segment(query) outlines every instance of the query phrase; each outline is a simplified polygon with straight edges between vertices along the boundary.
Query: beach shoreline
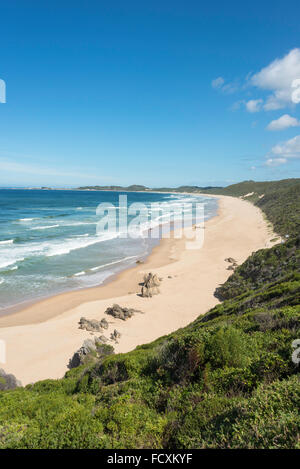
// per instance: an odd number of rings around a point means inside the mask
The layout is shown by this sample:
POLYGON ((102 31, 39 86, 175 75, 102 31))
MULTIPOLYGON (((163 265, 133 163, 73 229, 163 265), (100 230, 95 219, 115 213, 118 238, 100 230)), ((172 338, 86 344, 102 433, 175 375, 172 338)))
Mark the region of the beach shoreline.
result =
MULTIPOLYGON (((205 238, 203 248, 196 250, 186 250, 186 239, 162 239, 143 263, 128 268, 117 274, 106 283, 99 286, 66 292, 34 303, 25 308, 0 318, 0 339, 5 341, 7 349, 7 363, 1 366, 8 372, 15 374, 24 384, 47 378, 60 378, 67 370, 68 361, 74 353, 91 334, 78 328, 78 322, 81 316, 101 320, 107 307, 115 303, 143 311, 145 314, 136 315, 126 322, 106 316, 109 323, 109 328, 105 335, 108 337, 115 327, 121 334, 121 338, 115 348, 115 352, 126 352, 186 325, 208 310, 219 302, 214 295, 215 289, 228 278, 231 273, 224 258, 233 257, 240 264, 254 251, 271 245, 274 234, 266 222, 261 211, 249 202, 240 199, 224 196, 216 196, 219 200, 218 214, 205 223, 205 238), (143 298, 138 295, 144 274, 151 271, 163 278, 160 289, 162 293, 152 298, 143 298)), ((207 197, 213 196, 205 194, 198 194, 207 197)))
MULTIPOLYGON (((138 268, 138 264, 143 264, 143 266, 149 266, 159 267, 165 263, 169 262, 165 255, 166 251, 170 248, 168 246, 170 239, 160 238, 153 240, 153 245, 147 254, 140 256, 135 256, 139 259, 133 264, 129 265, 125 265, 118 271, 111 274, 98 285, 79 287, 74 289, 70 289, 57 293, 52 293, 43 297, 33 298, 7 307, 0 310, 0 327, 7 327, 29 323, 34 324, 39 323, 59 315, 64 308, 64 304, 69 301, 72 306, 79 305, 85 295, 85 292, 89 292, 89 298, 94 299, 103 299, 111 297, 114 292, 110 289, 102 290, 105 286, 115 283, 119 293, 127 293, 122 291, 122 274, 131 271, 134 273, 138 268), (54 313, 50 312, 49 307, 53 299, 57 308, 54 313), (62 298, 62 303, 57 307, 57 299, 62 298), (153 259, 157 260, 161 258, 160 262, 153 263, 153 259), (47 312, 45 311, 44 304, 46 307, 47 312)), ((212 198, 219 198, 219 196, 203 194, 193 194, 193 196, 212 198)), ((208 221, 219 215, 219 207, 216 214, 211 217, 208 221)), ((191 195, 189 192, 185 192, 178 195, 191 195)), ((170 232, 174 231, 171 223, 170 232)), ((177 195, 176 191, 169 194, 177 195)), ((165 193, 157 191, 152 191, 155 193, 165 193)), ((25 189, 29 191, 34 189, 25 189)), ((71 189, 75 191, 79 189, 71 189)), ((133 287, 136 285, 132 283, 133 287)))

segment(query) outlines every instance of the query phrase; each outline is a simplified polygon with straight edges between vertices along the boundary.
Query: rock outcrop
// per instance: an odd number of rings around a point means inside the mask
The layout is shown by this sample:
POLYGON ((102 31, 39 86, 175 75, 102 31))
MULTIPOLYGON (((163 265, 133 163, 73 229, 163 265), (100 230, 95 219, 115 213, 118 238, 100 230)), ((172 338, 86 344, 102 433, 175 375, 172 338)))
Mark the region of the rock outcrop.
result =
POLYGON ((117 342, 115 343, 119 343, 117 341, 117 338, 118 340, 121 336, 120 332, 119 332, 115 329, 113 333, 111 333, 111 340, 117 342))
POLYGON ((96 348, 96 344, 95 339, 86 339, 83 343, 83 344, 74 354, 69 363, 69 368, 74 368, 79 366, 84 363, 84 360, 86 356, 92 352, 95 352, 97 347, 96 348))
POLYGON ((234 258, 230 257, 229 257, 225 259, 225 261, 231 264, 231 265, 227 267, 227 270, 231 270, 234 271, 238 265, 236 260, 234 258))
POLYGON ((84 329, 91 332, 100 332, 104 329, 108 329, 109 326, 107 320, 104 318, 99 321, 94 319, 90 320, 86 319, 87 318, 82 317, 79 322, 79 327, 80 329, 84 329))
POLYGON ((114 304, 113 306, 106 309, 105 314, 107 314, 119 319, 123 320, 127 320, 127 319, 132 317, 135 313, 142 313, 141 311, 131 308, 122 307, 117 304, 114 304))
POLYGON ((16 377, 12 374, 6 374, 6 372, 2 369, 0 369, 0 391, 14 389, 17 387, 21 387, 22 385, 20 381, 16 379, 16 377))
POLYGON ((107 344, 108 339, 103 335, 101 335, 97 340, 101 343, 105 344, 106 342, 107 344))
POLYGON ((111 345, 105 345, 108 340, 105 336, 100 336, 99 338, 87 339, 84 341, 82 346, 75 352, 73 356, 69 361, 68 368, 70 369, 75 368, 85 363, 87 358, 94 359, 95 361, 102 357, 106 356, 115 352, 111 345))
POLYGON ((158 287, 160 286, 160 282, 156 274, 154 274, 150 272, 150 273, 144 276, 144 282, 141 291, 141 296, 144 297, 152 297, 152 296, 160 293, 160 291, 158 287))

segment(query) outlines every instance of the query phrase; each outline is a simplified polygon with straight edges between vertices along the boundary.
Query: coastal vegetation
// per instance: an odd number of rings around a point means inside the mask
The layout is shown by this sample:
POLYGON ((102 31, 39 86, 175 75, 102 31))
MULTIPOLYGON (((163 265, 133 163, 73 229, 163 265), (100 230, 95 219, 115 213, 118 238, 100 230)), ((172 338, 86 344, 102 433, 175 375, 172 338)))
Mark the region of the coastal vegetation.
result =
POLYGON ((299 364, 292 357, 294 340, 300 339, 300 240, 299 236, 300 210, 300 180, 288 180, 271 183, 244 182, 218 191, 230 195, 247 199, 261 208, 282 238, 282 242, 270 248, 253 253, 242 265, 238 266, 226 282, 215 292, 222 302, 184 328, 125 354, 114 354, 111 346, 102 345, 82 359, 79 366, 70 369, 63 379, 42 381, 27 386, 0 392, 0 448, 222 448, 300 448, 300 393, 299 364))
POLYGON ((243 198, 253 203, 261 209, 265 214, 267 218, 273 225, 275 232, 284 237, 289 236, 297 236, 300 231, 300 178, 296 179, 289 179, 277 181, 258 182, 250 181, 246 181, 223 188, 204 189, 204 192, 213 194, 226 195, 243 198))

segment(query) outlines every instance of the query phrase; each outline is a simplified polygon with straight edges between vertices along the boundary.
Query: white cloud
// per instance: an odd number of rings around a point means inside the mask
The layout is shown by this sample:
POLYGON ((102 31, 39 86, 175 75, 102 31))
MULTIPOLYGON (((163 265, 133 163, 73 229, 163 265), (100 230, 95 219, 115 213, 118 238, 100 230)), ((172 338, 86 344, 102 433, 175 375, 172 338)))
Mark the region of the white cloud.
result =
POLYGON ((259 99, 255 100, 250 100, 247 102, 245 104, 247 111, 251 113, 259 112, 261 108, 263 101, 262 99, 259 99))
POLYGON ((285 163, 290 159, 300 159, 300 134, 291 139, 276 145, 272 148, 270 153, 267 156, 268 158, 265 165, 272 166, 277 166, 285 163))
POLYGON ((292 102, 296 104, 300 103, 300 78, 293 80, 292 85, 293 90, 292 92, 291 99, 292 97, 292 102))
POLYGON ((221 77, 215 78, 217 79, 212 80, 211 84, 214 89, 218 89, 222 91, 223 93, 228 94, 235 93, 233 92, 237 91, 238 86, 237 83, 233 83, 231 82, 225 83, 225 82, 224 78, 220 76, 221 77))
POLYGON ((284 164, 288 161, 284 158, 268 158, 266 162, 266 165, 271 167, 278 166, 282 164, 284 164))
POLYGON ((300 78, 300 48, 296 48, 292 50, 282 58, 273 60, 273 62, 251 77, 250 82, 253 85, 264 90, 270 90, 272 93, 268 97, 264 107, 265 110, 274 110, 283 108, 294 103, 298 102, 300 83, 297 82, 300 78))
POLYGON ((284 114, 279 118, 270 122, 267 127, 267 130, 274 131, 278 131, 286 129, 290 127, 295 127, 300 126, 300 121, 297 119, 287 114, 284 114))
POLYGON ((271 153, 279 157, 292 158, 300 158, 300 135, 298 135, 285 142, 276 145, 272 148, 271 153))
POLYGON ((216 88, 220 88, 224 85, 225 81, 223 78, 224 77, 219 77, 215 79, 213 79, 211 85, 212 83, 212 87, 218 89, 216 88))

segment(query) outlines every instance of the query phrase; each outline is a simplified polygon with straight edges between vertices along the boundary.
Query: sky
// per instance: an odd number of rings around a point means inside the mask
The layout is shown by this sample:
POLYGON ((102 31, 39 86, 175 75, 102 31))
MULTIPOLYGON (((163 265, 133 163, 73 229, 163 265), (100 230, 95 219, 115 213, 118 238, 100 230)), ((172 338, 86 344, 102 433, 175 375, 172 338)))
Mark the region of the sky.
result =
POLYGON ((79 185, 143 184, 151 187, 184 185, 226 185, 245 180, 267 180, 300 177, 300 2, 291 0, 213 1, 108 1, 51 1, 11 0, 0 4, 1 27, 0 84, 0 186, 32 186, 75 187, 79 185))

